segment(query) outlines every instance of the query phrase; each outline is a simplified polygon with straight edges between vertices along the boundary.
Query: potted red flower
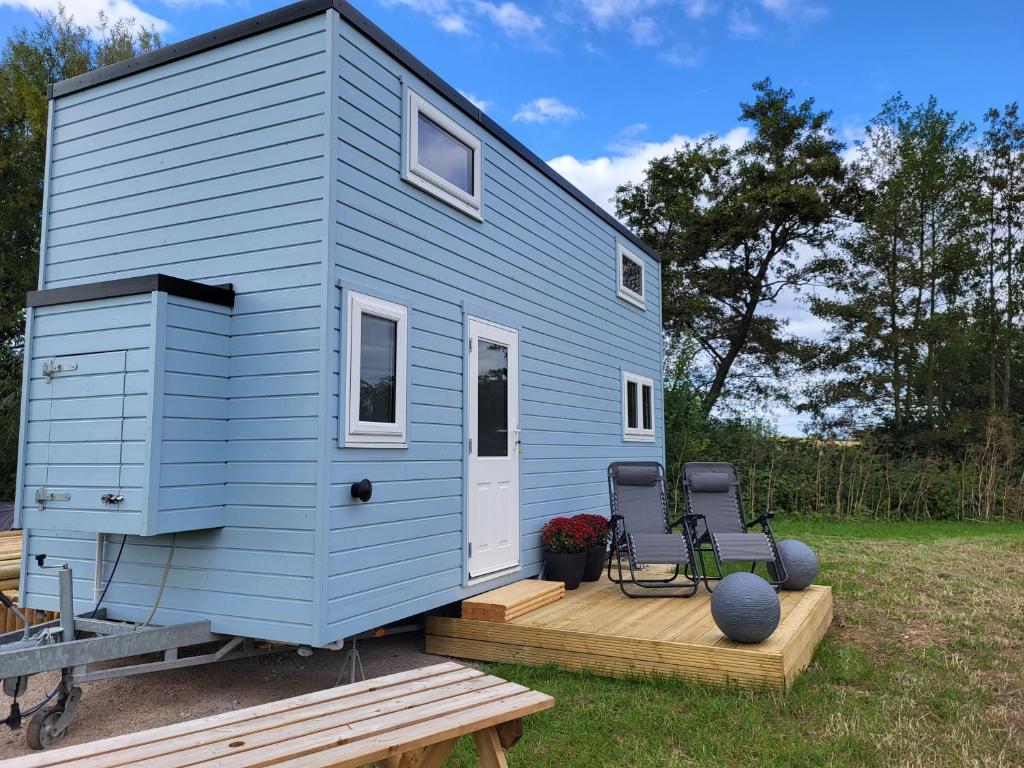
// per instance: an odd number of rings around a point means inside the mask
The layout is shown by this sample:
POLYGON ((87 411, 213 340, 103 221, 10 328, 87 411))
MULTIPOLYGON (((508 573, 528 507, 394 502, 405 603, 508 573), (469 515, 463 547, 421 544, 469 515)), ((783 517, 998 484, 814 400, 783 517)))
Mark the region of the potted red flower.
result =
POLYGON ((587 557, 583 573, 582 581, 590 582, 599 580, 605 563, 609 533, 609 520, 602 515, 583 513, 575 515, 572 519, 582 522, 593 530, 595 541, 587 550, 587 557))
POLYGON ((555 517, 543 525, 541 532, 541 538, 545 548, 545 578, 554 581, 563 581, 567 590, 576 589, 580 583, 587 557, 587 551, 596 541, 594 529, 585 523, 565 517, 555 517))

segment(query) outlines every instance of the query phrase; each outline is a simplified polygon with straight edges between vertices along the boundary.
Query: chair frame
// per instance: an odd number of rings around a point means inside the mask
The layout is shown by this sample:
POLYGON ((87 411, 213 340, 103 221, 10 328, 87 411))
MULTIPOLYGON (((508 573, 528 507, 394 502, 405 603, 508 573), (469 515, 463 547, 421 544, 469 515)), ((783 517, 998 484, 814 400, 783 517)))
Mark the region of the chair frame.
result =
MULTIPOLYGON (((688 521, 693 541, 690 548, 695 552, 700 575, 708 592, 713 592, 712 581, 721 581, 725 576, 722 562, 711 538, 712 531, 705 525, 705 530, 698 540, 696 534, 698 521, 706 519, 704 515, 694 512, 691 503, 691 491, 689 482, 684 475, 683 481, 685 501, 687 512, 684 516, 688 521), (710 574, 705 562, 705 555, 708 551, 714 556, 715 575, 710 574)), ((736 481, 731 491, 736 499, 738 520, 745 534, 751 528, 759 525, 769 544, 773 557, 771 561, 751 560, 750 572, 755 573, 758 564, 763 562, 768 576, 767 580, 778 593, 788 576, 784 563, 779 554, 771 522, 775 515, 769 509, 749 522, 745 521, 745 509, 740 491, 739 474, 734 465, 729 464, 736 481), (772 576, 769 565, 775 566, 775 577, 772 576)))
POLYGON ((693 532, 689 530, 689 522, 685 514, 674 520, 669 519, 664 467, 658 462, 613 462, 608 468, 611 544, 607 567, 608 579, 618 585, 623 594, 631 598, 677 597, 688 598, 695 595, 701 583, 701 577, 696 571, 697 561, 693 545, 693 532), (681 535, 690 561, 682 570, 677 562, 671 577, 663 579, 637 579, 636 569, 629 548, 626 518, 618 512, 618 502, 614 484, 613 469, 618 466, 634 466, 657 467, 657 476, 666 535, 675 535, 673 528, 683 526, 681 535), (627 583, 651 592, 645 593, 631 592, 626 588, 627 583), (660 590, 674 590, 687 589, 690 591, 668 595, 658 594, 660 590), (629 574, 628 580, 623 569, 622 560, 625 551, 629 574), (613 574, 613 559, 617 568, 617 579, 613 574), (681 576, 685 581, 680 582, 681 576))

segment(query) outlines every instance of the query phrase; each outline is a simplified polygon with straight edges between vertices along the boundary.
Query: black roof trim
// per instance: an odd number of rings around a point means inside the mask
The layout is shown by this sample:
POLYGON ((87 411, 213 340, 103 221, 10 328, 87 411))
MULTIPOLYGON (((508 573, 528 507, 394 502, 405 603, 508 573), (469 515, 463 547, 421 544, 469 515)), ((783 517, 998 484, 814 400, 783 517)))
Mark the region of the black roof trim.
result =
POLYGON ((449 100, 460 110, 507 145, 535 168, 609 225, 619 234, 655 260, 660 261, 660 255, 652 248, 515 138, 345 0, 311 0, 292 4, 252 18, 48 86, 48 98, 63 96, 114 80, 322 13, 332 8, 344 19, 414 74, 449 100))
POLYGON ((26 307, 44 307, 84 301, 135 295, 159 291, 173 295, 233 308, 235 295, 231 284, 209 285, 163 274, 153 274, 142 276, 27 292, 26 307))

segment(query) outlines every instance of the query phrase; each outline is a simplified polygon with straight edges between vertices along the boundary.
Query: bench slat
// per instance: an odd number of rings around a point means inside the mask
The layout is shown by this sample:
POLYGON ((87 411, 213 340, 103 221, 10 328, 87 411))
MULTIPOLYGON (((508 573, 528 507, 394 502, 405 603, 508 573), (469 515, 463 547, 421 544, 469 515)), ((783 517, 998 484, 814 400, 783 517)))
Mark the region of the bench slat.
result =
MULTIPOLYGON (((119 766, 145 765, 144 761, 173 753, 181 761, 200 747, 238 740, 251 740, 257 734, 270 739, 269 733, 290 725, 301 727, 308 722, 310 728, 319 728, 325 717, 336 720, 347 713, 360 720, 372 705, 381 705, 417 694, 421 694, 436 690, 462 690, 450 688, 454 684, 484 678, 483 672, 470 668, 460 668, 452 672, 360 694, 337 701, 330 701, 245 720, 167 739, 163 739, 102 754, 59 763, 59 768, 115 768, 119 766)), ((429 694, 430 699, 443 694, 429 694)), ((494 684, 500 678, 493 678, 490 684, 494 684)))
POLYGON ((142 744, 155 742, 249 720, 263 716, 287 712, 296 708, 336 701, 343 708, 345 699, 372 692, 465 669, 462 665, 452 662, 438 664, 344 686, 326 689, 299 696, 175 724, 48 751, 0 763, 21 768, 39 768, 64 767, 67 762, 85 757, 95 756, 142 744))
MULTIPOLYGON (((500 685, 363 721, 349 727, 303 738, 279 742, 270 746, 236 754, 225 759, 197 764, 207 768, 256 768, 262 766, 274 766, 286 761, 299 765, 315 764, 321 752, 330 752, 343 746, 350 746, 360 755, 363 749, 357 745, 373 737, 380 738, 409 726, 423 725, 429 732, 440 719, 461 713, 472 719, 474 713, 484 706, 497 704, 528 692, 526 687, 502 681, 500 685)), ((457 738, 457 734, 434 738, 399 749, 375 751, 374 756, 363 759, 362 763, 371 763, 381 758, 452 738, 457 738)))
POLYGON ((262 762, 233 762, 224 766, 252 768, 272 765, 276 768, 355 768, 395 754, 451 739, 493 727, 503 722, 547 709, 553 706, 554 700, 548 695, 537 691, 527 690, 519 694, 372 736, 339 747, 301 756, 288 761, 262 762))
POLYGON ((183 768, 187 766, 232 760, 238 755, 287 742, 310 743, 327 738, 328 745, 335 745, 339 736, 362 732, 389 715, 398 716, 408 712, 416 712, 432 706, 440 706, 468 695, 483 695, 489 699, 501 694, 488 694, 490 690, 510 685, 500 678, 482 675, 464 681, 405 695, 398 695, 376 703, 313 719, 260 731, 235 739, 229 737, 209 744, 165 754, 150 759, 132 762, 133 768, 183 768))

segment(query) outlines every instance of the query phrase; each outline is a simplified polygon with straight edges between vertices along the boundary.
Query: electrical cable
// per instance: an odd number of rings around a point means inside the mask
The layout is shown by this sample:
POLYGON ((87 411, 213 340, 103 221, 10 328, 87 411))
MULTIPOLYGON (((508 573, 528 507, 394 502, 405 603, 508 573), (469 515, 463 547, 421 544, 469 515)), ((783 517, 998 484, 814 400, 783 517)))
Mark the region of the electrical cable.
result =
POLYGON ((161 580, 155 601, 148 615, 140 626, 148 626, 155 614, 161 601, 168 577, 172 560, 176 549, 176 533, 173 533, 170 548, 161 580))
MULTIPOLYGON (((115 574, 125 546, 127 534, 123 537, 110 574, 102 591, 90 614, 89 618, 95 618, 97 612, 104 599, 115 574)), ((59 683, 42 701, 30 709, 21 713, 21 718, 30 717, 45 706, 56 695, 60 689, 59 683)), ((77 632, 74 638, 77 639, 77 632)))

